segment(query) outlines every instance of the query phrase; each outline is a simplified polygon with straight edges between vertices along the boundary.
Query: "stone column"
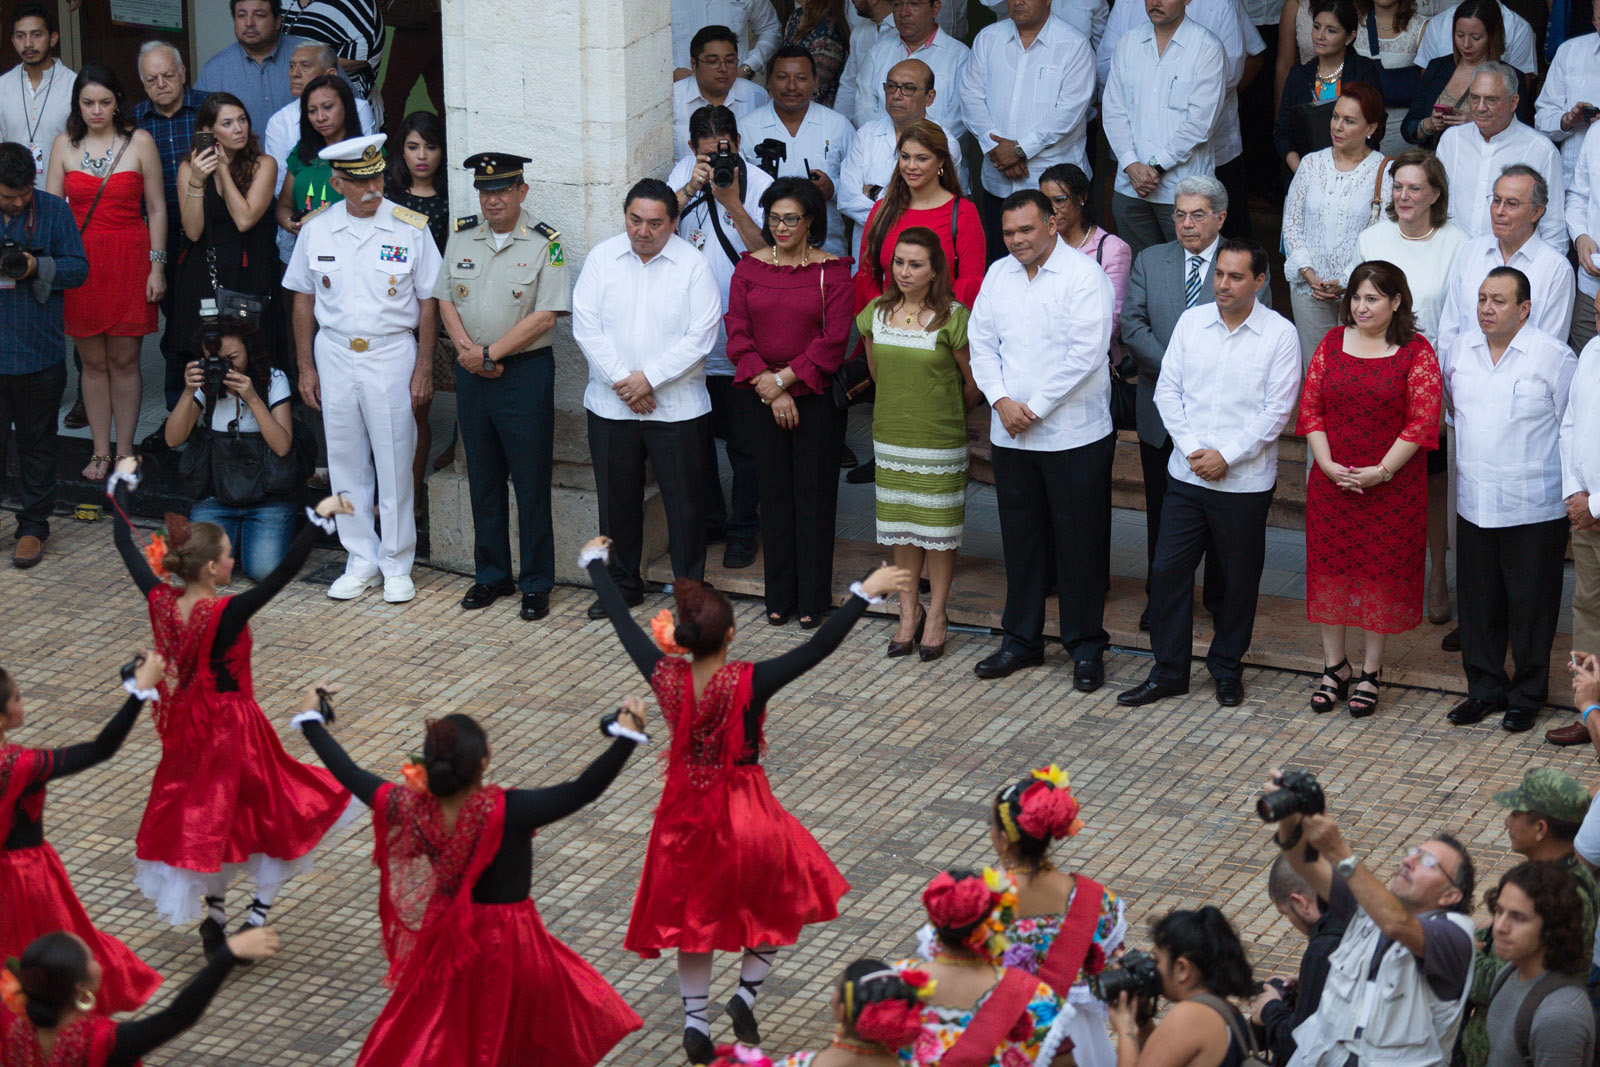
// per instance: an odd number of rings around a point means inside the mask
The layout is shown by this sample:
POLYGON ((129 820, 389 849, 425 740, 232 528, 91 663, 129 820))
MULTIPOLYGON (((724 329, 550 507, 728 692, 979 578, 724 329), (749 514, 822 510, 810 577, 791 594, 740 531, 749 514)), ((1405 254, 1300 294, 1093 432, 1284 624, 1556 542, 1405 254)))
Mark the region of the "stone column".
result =
MULTIPOLYGON (((622 202, 627 189, 642 176, 664 176, 671 165, 670 44, 669 5, 658 0, 580 0, 571 4, 514 0, 442 0, 447 137, 453 214, 477 214, 477 198, 459 162, 479 151, 506 151, 533 158, 524 169, 531 188, 525 205, 531 215, 560 230, 569 273, 574 283, 588 248, 622 229, 622 202)), ((587 373, 583 355, 572 339, 569 319, 562 319, 555 332, 556 410, 554 497, 557 579, 586 582, 574 564, 578 547, 596 531, 597 513, 582 399, 587 373)), ((469 574, 473 571, 472 523, 463 451, 458 448, 456 464, 428 479, 431 564, 469 574)), ((645 560, 665 551, 665 522, 653 484, 646 510, 645 560)), ((512 567, 517 560, 515 502, 512 497, 512 567)))

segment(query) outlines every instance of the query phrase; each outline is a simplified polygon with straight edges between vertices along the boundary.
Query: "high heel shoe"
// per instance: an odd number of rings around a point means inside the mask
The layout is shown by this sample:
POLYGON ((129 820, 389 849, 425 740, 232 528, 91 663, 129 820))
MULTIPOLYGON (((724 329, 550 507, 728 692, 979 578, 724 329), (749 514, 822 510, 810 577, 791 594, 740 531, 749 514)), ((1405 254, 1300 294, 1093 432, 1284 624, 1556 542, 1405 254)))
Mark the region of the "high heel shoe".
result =
POLYGON ((1324 680, 1311 697, 1310 706, 1313 712, 1320 714, 1330 711, 1339 703, 1347 701, 1352 680, 1351 674, 1340 677, 1339 671, 1350 668, 1347 656, 1337 664, 1325 668, 1323 676, 1324 680), (1329 684, 1328 678, 1334 684, 1329 684))
POLYGON ((926 621, 926 611, 920 613, 912 638, 908 641, 891 640, 888 644, 886 654, 887 658, 897 658, 910 655, 914 648, 919 647, 926 621))
POLYGON ((946 626, 946 637, 936 645, 923 644, 919 642, 917 650, 920 662, 929 662, 942 658, 948 639, 948 620, 946 626))
POLYGON ((1447 591, 1442 603, 1435 602, 1431 594, 1428 599, 1427 617, 1431 623, 1438 625, 1450 622, 1453 616, 1449 595, 1447 591))
MULTIPOLYGON (((1370 716, 1377 708, 1379 700, 1379 692, 1367 693, 1357 690, 1350 695, 1347 706, 1352 719, 1370 716)), ((1362 672, 1356 680, 1356 684, 1370 684, 1377 690, 1379 671, 1362 672)))

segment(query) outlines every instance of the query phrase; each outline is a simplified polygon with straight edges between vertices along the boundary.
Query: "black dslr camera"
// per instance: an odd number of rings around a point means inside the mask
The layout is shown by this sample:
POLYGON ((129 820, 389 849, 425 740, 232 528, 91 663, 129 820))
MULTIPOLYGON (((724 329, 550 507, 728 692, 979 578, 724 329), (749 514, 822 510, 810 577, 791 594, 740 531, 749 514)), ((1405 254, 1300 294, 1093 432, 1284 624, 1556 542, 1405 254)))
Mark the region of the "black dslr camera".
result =
POLYGON ((13 239, 7 238, 0 242, 0 276, 15 280, 21 279, 28 271, 28 254, 39 255, 39 250, 31 250, 13 239))
POLYGON ((734 185, 738 178, 743 162, 740 155, 732 151, 728 140, 722 139, 717 142, 717 149, 709 158, 712 183, 720 188, 726 188, 734 185))
POLYGON ((1118 966, 1107 969, 1089 979, 1091 990, 1098 999, 1108 1004, 1115 1004, 1124 992, 1134 997, 1153 999, 1161 993, 1161 980, 1155 959, 1150 955, 1138 950, 1131 950, 1124 953, 1118 966))
POLYGON ((1313 815, 1322 814, 1325 810, 1325 795, 1315 776, 1310 771, 1285 771, 1280 780, 1281 789, 1263 795, 1257 802, 1257 814, 1266 823, 1278 822, 1293 814, 1313 815))
POLYGON ((761 168, 774 178, 778 176, 779 164, 787 159, 787 148, 783 142, 775 138, 769 138, 757 144, 753 149, 761 168))
POLYGON ((203 351, 198 362, 203 376, 202 388, 208 400, 214 401, 222 396, 226 389, 226 376, 233 368, 231 361, 220 354, 221 331, 221 319, 216 300, 206 297, 200 301, 200 314, 203 351))

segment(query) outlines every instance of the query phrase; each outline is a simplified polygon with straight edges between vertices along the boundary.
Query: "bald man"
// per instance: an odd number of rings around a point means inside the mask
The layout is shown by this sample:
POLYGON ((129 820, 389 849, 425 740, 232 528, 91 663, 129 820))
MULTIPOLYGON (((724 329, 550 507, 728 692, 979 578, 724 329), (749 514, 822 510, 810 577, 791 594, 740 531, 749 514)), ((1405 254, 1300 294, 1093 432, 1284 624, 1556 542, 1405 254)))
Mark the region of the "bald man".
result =
MULTIPOLYGON (((907 59, 892 66, 886 78, 884 113, 859 128, 841 167, 839 187, 837 193, 839 211, 860 226, 864 226, 875 202, 889 183, 898 161, 897 141, 900 131, 911 123, 923 119, 938 94, 933 70, 921 59, 907 59)), ((961 149, 951 130, 945 128, 953 161, 958 172, 961 168, 961 149)))

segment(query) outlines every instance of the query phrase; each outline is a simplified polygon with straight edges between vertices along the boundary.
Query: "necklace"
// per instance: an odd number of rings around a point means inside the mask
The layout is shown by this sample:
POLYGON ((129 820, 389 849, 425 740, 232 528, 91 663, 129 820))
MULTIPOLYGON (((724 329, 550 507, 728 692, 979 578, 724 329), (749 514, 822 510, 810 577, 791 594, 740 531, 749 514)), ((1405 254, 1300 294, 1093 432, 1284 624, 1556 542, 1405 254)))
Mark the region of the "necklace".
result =
POLYGON ((905 325, 913 325, 923 309, 919 307, 912 311, 907 311, 905 318, 905 325))
POLYGON ((83 151, 81 167, 84 171, 98 178, 104 179, 108 176, 113 165, 113 158, 112 153, 117 140, 113 138, 112 142, 102 157, 92 157, 87 148, 83 151))
POLYGON ((1323 85, 1328 85, 1338 80, 1342 73, 1343 68, 1345 64, 1343 62, 1330 74, 1326 76, 1319 73, 1315 75, 1316 80, 1323 85))
POLYGON ((831 1043, 832 1047, 863 1055, 883 1055, 888 1051, 885 1046, 867 1043, 858 1043, 847 1040, 843 1035, 843 1028, 836 1028, 835 1035, 831 1043))
POLYGON ((1084 237, 1076 246, 1079 251, 1083 250, 1094 234, 1096 230, 1095 226, 1091 224, 1087 228, 1084 237))
POLYGON ((802 268, 808 265, 809 261, 809 256, 810 246, 808 242, 802 249, 800 260, 797 264, 787 264, 780 261, 778 254, 778 249, 775 244, 772 249, 772 264, 778 266, 785 266, 802 268))
POLYGON ((1434 233, 1436 228, 1431 226, 1426 233, 1418 237, 1414 237, 1405 233, 1404 229, 1400 227, 1400 232, 1403 238, 1410 241, 1427 241, 1434 233))

